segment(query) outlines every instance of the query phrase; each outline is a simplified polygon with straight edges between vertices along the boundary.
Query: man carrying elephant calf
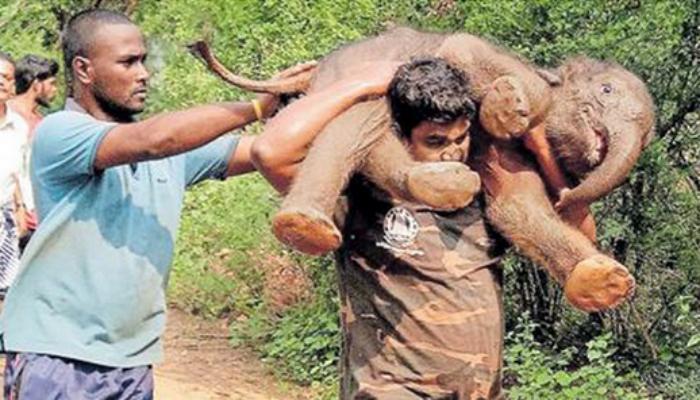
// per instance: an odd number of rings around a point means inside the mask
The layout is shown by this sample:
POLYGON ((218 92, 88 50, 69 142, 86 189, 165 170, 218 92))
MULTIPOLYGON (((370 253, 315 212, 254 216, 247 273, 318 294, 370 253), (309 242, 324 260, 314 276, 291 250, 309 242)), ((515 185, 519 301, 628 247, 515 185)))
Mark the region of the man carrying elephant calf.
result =
MULTIPOLYGON (((502 359, 503 319, 501 300, 501 272, 497 265, 500 253, 497 237, 486 224, 481 197, 465 208, 449 212, 436 212, 425 206, 392 198, 362 177, 355 175, 346 191, 348 204, 338 214, 346 241, 336 255, 339 277, 343 339, 341 399, 375 399, 450 398, 469 399, 502 397, 500 377, 502 359)), ((422 59, 400 67, 389 88, 393 120, 383 118, 381 101, 355 105, 341 117, 344 123, 363 117, 366 110, 374 113, 370 126, 377 124, 393 125, 414 158, 422 162, 467 161, 471 140, 470 133, 476 109, 470 98, 467 79, 462 73, 440 59, 422 59)), ((352 103, 346 101, 343 108, 329 106, 326 90, 294 103, 269 122, 265 134, 253 145, 253 158, 260 171, 281 191, 286 191, 295 167, 303 157, 291 157, 286 161, 280 152, 293 155, 278 147, 289 137, 317 133, 328 122, 352 103)))
MULTIPOLYGON (((489 267, 497 261, 482 210, 475 205, 455 213, 439 213, 396 197, 390 198, 362 178, 354 177, 348 186, 348 213, 342 226, 344 242, 338 253, 344 340, 342 398, 497 398, 502 395, 500 388, 500 359, 502 347, 502 315, 500 305, 500 285, 489 267)), ((614 307, 630 295, 634 283, 624 267, 602 255, 584 235, 562 221, 553 208, 541 177, 519 142, 497 140, 477 127, 469 164, 483 179, 488 219, 529 257, 549 268, 554 278, 566 286, 567 298, 585 311, 614 307)), ((653 111, 642 82, 619 67, 584 59, 566 64, 561 70, 565 83, 556 94, 562 102, 554 105, 551 117, 537 117, 528 143, 542 141, 543 125, 565 140, 554 141, 556 152, 570 172, 580 176, 606 159, 606 168, 622 168, 603 186, 582 185, 567 201, 598 198, 613 188, 632 166, 615 164, 616 157, 634 161, 652 134, 653 111), (627 149, 606 155, 608 146, 627 149), (606 132, 607 127, 628 130, 606 132), (619 144, 628 139, 632 147, 619 144), (602 138, 588 142, 588 136, 602 138)), ((367 131, 391 131, 389 121, 382 117, 382 102, 358 104, 336 117, 330 113, 325 120, 330 122, 311 150, 298 176, 294 185, 308 190, 296 193, 309 200, 287 208, 288 222, 304 222, 291 229, 290 243, 308 243, 292 233, 320 232, 314 219, 322 219, 324 214, 313 211, 315 185, 333 180, 333 188, 341 187, 333 169, 341 161, 361 168, 364 175, 387 188, 387 180, 397 168, 411 164, 388 160, 395 155, 368 151, 367 131), (345 152, 366 154, 359 164, 340 155, 345 152), (361 145, 355 145, 342 135, 358 138, 361 145)), ((303 130, 306 117, 316 120, 308 129, 320 129, 314 97, 327 88, 321 83, 338 71, 327 68, 322 79, 317 76, 308 98, 284 111, 277 119, 287 123, 271 122, 267 129, 283 131, 294 121, 293 130, 303 130)), ((266 159, 285 160, 275 152, 274 132, 254 144, 254 158, 260 171, 286 191, 292 165, 300 163, 302 156, 277 166, 266 159)), ((420 149, 420 138, 433 138, 425 143, 436 149, 442 144, 454 147, 460 135, 450 136, 451 117, 441 134, 435 125, 423 133, 418 125, 403 139, 411 154, 420 161, 450 162, 451 156, 432 158, 420 149)), ((326 187, 316 190, 324 196, 321 212, 334 192, 326 187)), ((548 182, 561 189, 563 179, 559 170, 548 182)), ((354 49, 352 45, 340 51, 339 59, 354 49)), ((545 169, 552 159, 537 157, 545 169)), ((385 150, 384 137, 374 142, 385 150)), ((416 108, 406 115, 424 115, 416 108)), ((402 94, 392 91, 392 102, 402 94)), ((503 87, 513 87, 510 80, 503 87)))

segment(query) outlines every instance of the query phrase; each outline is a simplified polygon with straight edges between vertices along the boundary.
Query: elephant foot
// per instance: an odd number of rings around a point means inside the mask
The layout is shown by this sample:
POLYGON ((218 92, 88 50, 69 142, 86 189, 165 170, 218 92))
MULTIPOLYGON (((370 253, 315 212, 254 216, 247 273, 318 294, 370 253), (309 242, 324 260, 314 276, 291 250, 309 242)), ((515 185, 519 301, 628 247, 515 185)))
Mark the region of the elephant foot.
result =
POLYGON ((332 220, 317 210, 309 208, 292 208, 283 210, 277 213, 273 219, 272 224, 273 232, 279 241, 301 252, 312 255, 321 255, 337 249, 341 245, 342 237, 332 220))
POLYGON ((635 287, 635 280, 624 266, 611 258, 601 255, 595 255, 584 260, 577 264, 569 276, 564 287, 566 297, 571 304, 582 311, 595 312, 614 308, 633 295, 635 287))
POLYGON ((530 116, 531 112, 530 105, 521 82, 516 78, 508 76, 504 76, 494 81, 482 101, 481 105, 479 118, 482 125, 488 133, 499 139, 509 139, 522 136, 528 129, 530 122, 530 116))
POLYGON ((453 210, 466 207, 480 190, 481 182, 478 174, 469 169, 465 164, 457 162, 425 162, 414 167, 408 172, 407 188, 414 200, 437 210, 453 210))

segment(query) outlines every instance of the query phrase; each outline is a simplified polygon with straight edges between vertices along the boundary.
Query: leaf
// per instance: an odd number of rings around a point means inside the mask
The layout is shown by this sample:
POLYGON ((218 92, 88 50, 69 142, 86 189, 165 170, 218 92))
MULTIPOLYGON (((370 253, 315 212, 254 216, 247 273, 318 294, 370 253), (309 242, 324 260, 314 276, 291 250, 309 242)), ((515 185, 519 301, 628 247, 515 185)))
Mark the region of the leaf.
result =
POLYGON ((691 337, 686 345, 687 348, 691 348, 697 346, 699 343, 700 345, 700 334, 696 334, 691 337))
POLYGON ((561 386, 564 387, 568 387, 571 383, 573 381, 573 377, 567 373, 563 371, 558 371, 554 376, 555 381, 561 386))

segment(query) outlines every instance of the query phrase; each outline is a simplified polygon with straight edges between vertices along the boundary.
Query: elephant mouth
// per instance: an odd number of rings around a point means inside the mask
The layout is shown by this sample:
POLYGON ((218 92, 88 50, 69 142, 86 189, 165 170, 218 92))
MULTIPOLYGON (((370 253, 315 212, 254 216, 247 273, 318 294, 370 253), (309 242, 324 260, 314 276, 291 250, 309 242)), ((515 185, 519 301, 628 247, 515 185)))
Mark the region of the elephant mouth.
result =
POLYGON ((592 129, 594 134, 594 145, 591 156, 592 167, 595 167, 601 164, 607 154, 608 148, 608 134, 607 129, 596 127, 592 129))
POLYGON ((595 118, 591 117, 592 112, 585 112, 590 110, 585 110, 582 117, 584 126, 588 133, 590 139, 587 149, 587 153, 583 158, 586 162, 588 172, 601 164, 607 154, 608 148, 609 132, 605 125, 595 118))

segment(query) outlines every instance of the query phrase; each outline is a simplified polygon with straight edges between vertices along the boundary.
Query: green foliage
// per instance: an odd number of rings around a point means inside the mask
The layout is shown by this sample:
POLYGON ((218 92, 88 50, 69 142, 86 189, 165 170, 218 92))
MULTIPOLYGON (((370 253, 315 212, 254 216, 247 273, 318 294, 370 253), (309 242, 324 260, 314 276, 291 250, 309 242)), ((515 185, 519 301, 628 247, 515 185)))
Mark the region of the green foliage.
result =
POLYGON ((632 372, 622 375, 616 371, 614 358, 615 350, 611 345, 612 334, 601 335, 586 343, 585 361, 572 369, 571 365, 577 350, 572 347, 561 350, 545 348, 534 339, 535 323, 531 322, 526 314, 515 329, 509 333, 506 339, 506 381, 514 380, 514 386, 508 390, 508 399, 528 399, 594 400, 619 399, 632 400, 645 398, 639 376, 632 372))
POLYGON ((266 357, 281 361, 281 365, 286 369, 286 373, 293 377, 300 382, 309 383, 316 381, 331 382, 337 377, 337 364, 339 352, 340 334, 337 315, 337 306, 333 304, 328 304, 328 300, 320 299, 309 305, 301 305, 291 310, 281 318, 269 341, 263 347, 263 353, 266 357))
POLYGON ((329 258, 312 261, 310 272, 315 283, 312 299, 307 303, 299 304, 289 309, 281 316, 273 316, 262 307, 248 318, 237 321, 231 326, 233 345, 253 344, 258 348, 265 359, 276 366, 275 370, 278 375, 305 384, 320 384, 325 387, 331 385, 337 376, 337 364, 340 348, 340 335, 338 315, 338 301, 335 280, 334 268, 329 258))
POLYGON ((686 376, 675 374, 671 372, 661 372, 658 380, 662 382, 658 388, 658 392, 662 394, 654 398, 675 399, 700 399, 700 380, 698 380, 697 374, 690 376, 686 376))
POLYGON ((275 198, 265 181, 258 176, 249 176, 222 183, 204 183, 188 193, 184 208, 169 292, 170 300, 182 308, 209 316, 219 316, 229 313, 248 314, 260 304, 261 271, 259 267, 260 260, 253 256, 273 245, 273 238, 268 232, 268 220, 275 203, 275 198))

